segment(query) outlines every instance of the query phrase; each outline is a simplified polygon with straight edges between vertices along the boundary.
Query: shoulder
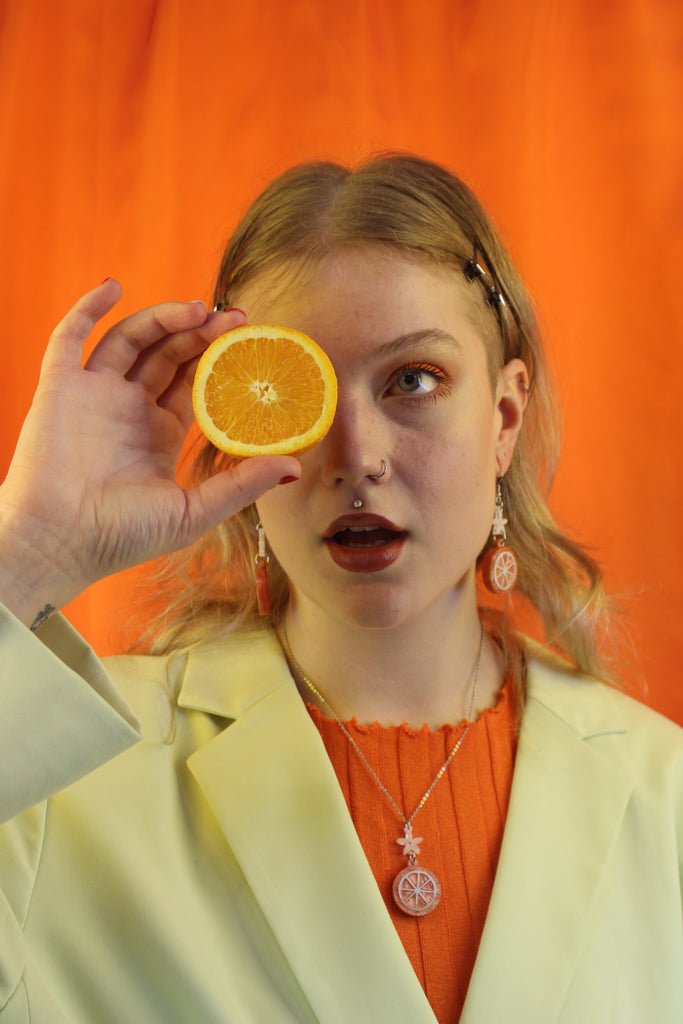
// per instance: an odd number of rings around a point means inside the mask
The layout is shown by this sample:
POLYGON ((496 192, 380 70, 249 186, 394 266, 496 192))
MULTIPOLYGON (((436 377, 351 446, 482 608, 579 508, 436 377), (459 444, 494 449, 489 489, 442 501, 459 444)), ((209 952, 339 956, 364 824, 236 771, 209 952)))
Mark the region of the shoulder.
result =
POLYGON ((535 648, 529 652, 527 707, 523 722, 533 720, 537 726, 551 720, 618 766, 632 777, 649 778, 653 785, 661 785, 666 775, 679 779, 683 774, 683 729, 676 724, 619 689, 574 671, 564 662, 535 648))
POLYGON ((167 732, 169 719, 190 710, 201 711, 233 720, 243 709, 259 700, 274 688, 291 680, 277 639, 272 631, 263 629, 237 631, 204 644, 162 655, 122 655, 105 659, 105 665, 116 685, 142 722, 145 735, 149 737, 160 730, 167 732))
POLYGON ((116 655, 103 658, 104 667, 122 696, 140 722, 143 738, 148 741, 166 738, 172 726, 174 694, 183 676, 186 654, 174 656, 140 655, 116 655))

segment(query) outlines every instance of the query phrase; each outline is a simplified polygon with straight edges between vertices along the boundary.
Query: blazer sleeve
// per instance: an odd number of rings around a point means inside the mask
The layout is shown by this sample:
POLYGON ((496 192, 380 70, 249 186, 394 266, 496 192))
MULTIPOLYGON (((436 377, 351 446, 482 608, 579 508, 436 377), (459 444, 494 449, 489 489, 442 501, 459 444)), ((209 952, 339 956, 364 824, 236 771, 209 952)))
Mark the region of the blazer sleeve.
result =
POLYGON ((139 723, 94 652, 61 615, 54 615, 35 635, 0 605, 0 821, 6 821, 70 784, 132 745, 141 738, 139 723))

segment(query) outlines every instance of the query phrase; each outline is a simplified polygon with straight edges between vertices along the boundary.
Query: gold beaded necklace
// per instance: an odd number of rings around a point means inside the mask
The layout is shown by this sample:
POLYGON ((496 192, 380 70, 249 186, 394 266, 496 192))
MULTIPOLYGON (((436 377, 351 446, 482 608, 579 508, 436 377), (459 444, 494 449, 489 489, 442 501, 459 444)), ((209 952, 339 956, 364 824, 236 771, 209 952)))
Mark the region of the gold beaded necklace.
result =
POLYGON ((460 735, 426 791, 409 817, 405 815, 371 766, 346 726, 316 686, 299 665, 291 649, 284 625, 279 636, 285 655, 296 675, 331 714, 374 781, 396 812, 403 824, 403 837, 396 842, 403 847, 403 854, 408 857, 408 864, 395 877, 392 888, 394 901, 401 910, 412 916, 424 916, 436 908, 441 899, 441 885, 434 871, 419 864, 417 860, 420 850, 421 837, 413 836, 412 823, 430 796, 436 785, 446 772, 452 760, 462 744, 469 730, 478 683, 484 634, 484 625, 480 622, 480 635, 478 649, 472 672, 473 682, 466 723, 460 735))

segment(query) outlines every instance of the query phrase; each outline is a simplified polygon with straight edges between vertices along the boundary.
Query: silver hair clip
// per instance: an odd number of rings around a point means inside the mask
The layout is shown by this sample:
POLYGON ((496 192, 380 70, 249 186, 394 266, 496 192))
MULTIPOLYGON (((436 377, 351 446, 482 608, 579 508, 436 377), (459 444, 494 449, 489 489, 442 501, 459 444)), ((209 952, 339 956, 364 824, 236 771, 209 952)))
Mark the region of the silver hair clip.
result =
POLYGON ((478 260, 478 249, 475 244, 473 257, 465 264, 464 271, 465 276, 469 282, 480 281, 486 293, 485 300, 488 305, 494 308, 500 319, 500 309, 506 305, 505 300, 497 284, 495 277, 492 272, 488 273, 481 265, 478 260))

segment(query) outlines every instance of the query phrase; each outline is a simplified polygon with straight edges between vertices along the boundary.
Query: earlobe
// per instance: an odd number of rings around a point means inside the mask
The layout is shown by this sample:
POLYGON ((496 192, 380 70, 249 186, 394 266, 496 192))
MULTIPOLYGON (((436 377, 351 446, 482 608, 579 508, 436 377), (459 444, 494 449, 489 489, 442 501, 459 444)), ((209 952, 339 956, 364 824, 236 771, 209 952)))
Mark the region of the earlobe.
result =
POLYGON ((524 413, 527 404, 529 392, 529 378, 526 364, 520 359, 516 358, 507 363, 502 369, 499 382, 497 408, 501 419, 501 424, 496 451, 497 466, 499 475, 503 475, 509 467, 517 440, 522 426, 524 413))

